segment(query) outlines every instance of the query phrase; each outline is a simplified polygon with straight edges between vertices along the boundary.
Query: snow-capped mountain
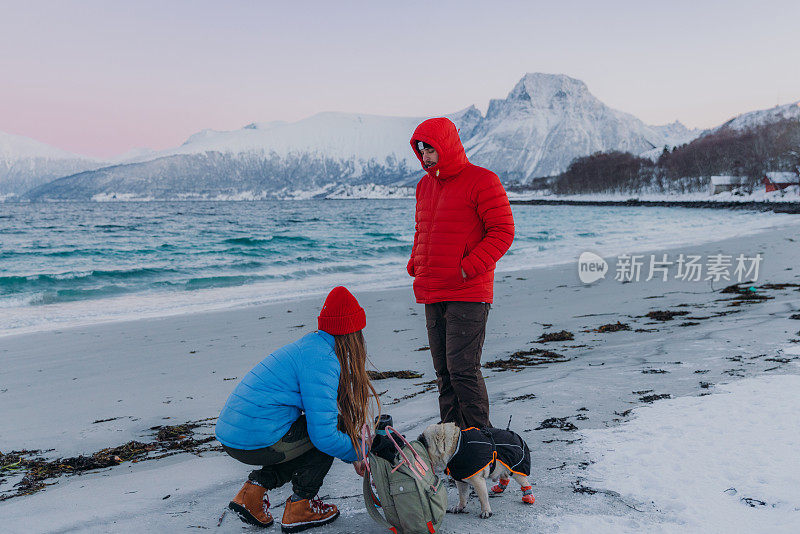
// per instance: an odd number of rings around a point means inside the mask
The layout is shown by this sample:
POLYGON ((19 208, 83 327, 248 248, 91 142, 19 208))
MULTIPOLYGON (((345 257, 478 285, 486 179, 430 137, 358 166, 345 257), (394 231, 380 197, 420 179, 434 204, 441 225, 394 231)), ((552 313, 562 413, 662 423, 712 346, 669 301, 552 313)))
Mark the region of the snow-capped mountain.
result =
POLYGON ((150 148, 142 147, 136 147, 109 159, 108 163, 116 165, 117 164, 134 163, 153 159, 158 156, 158 151, 150 148))
POLYGON ((480 111, 474 105, 448 116, 456 125, 458 129, 460 138, 464 141, 471 138, 474 134, 477 128, 482 122, 484 118, 480 111))
POLYGON ((754 111, 742 114, 726 122, 720 126, 711 130, 712 132, 725 129, 736 130, 742 130, 776 122, 787 119, 800 121, 800 101, 763 110, 754 111))
MULTIPOLYGON (((30 200, 147 199, 230 199, 303 198, 309 196, 347 196, 412 186, 422 173, 407 141, 423 117, 391 117, 349 113, 321 113, 296 122, 256 122, 234 131, 203 130, 189 137, 181 146, 162 151, 137 150, 112 160, 113 165, 61 178, 28 191, 25 197, 30 200)), ((647 125, 632 115, 608 107, 589 92, 584 82, 565 75, 534 73, 524 75, 505 99, 491 100, 485 117, 474 105, 448 116, 455 122, 470 160, 494 171, 506 182, 528 183, 535 178, 555 175, 565 170, 573 159, 597 152, 620 151, 657 159, 665 148, 689 143, 703 132, 689 129, 679 122, 657 126, 647 125)), ((738 116, 720 127, 740 128, 784 118, 800 118, 800 106, 794 104, 738 116)))
POLYGON ((292 154, 306 154, 341 160, 382 161, 390 157, 417 162, 408 145, 409 135, 421 119, 327 112, 318 114, 293 123, 277 122, 251 124, 239 130, 224 132, 205 130, 193 135, 180 147, 162 152, 158 156, 177 154, 199 154, 209 152, 219 152, 229 154, 249 154, 276 155, 284 158, 292 154))
POLYGON ((525 75, 504 100, 491 100, 486 116, 478 125, 465 143, 468 155, 473 162, 491 169, 507 180, 527 181, 536 177, 555 175, 565 170, 574 158, 594 153, 615 150, 638 154, 655 149, 662 150, 664 146, 688 142, 699 134, 678 123, 664 126, 649 127, 632 115, 611 109, 593 96, 582 81, 563 75, 535 73, 525 75))
POLYGON ((670 147, 677 146, 690 142, 702 134, 703 130, 699 129, 689 129, 679 121, 668 124, 657 126, 648 126, 664 137, 665 145, 670 147))
MULTIPOLYGON (((368 184, 400 186, 413 185, 420 173, 419 163, 409 145, 410 134, 424 118, 391 117, 341 113, 321 113, 294 123, 279 122, 254 123, 233 131, 204 130, 191 136, 179 147, 146 155, 143 160, 134 158, 126 163, 62 178, 30 191, 26 197, 31 200, 108 199, 219 199, 240 198, 255 199, 296 197, 310 191, 321 195, 330 193, 341 185, 360 186, 368 184)), ((481 114, 472 106, 450 116, 458 126, 466 131, 473 129, 481 114)))
POLYGON ((95 159, 75 154, 26 137, 0 132, 0 199, 17 196, 33 188, 51 181, 59 177, 104 166, 106 163, 95 159))

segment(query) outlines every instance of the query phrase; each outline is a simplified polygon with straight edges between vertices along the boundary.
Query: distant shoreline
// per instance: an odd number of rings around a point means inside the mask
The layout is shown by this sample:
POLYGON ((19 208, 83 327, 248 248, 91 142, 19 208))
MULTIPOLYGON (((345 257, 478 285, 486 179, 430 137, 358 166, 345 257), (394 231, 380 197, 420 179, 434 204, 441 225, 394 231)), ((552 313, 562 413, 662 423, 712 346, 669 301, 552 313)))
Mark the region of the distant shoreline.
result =
POLYGON ((626 200, 582 200, 560 199, 535 199, 521 200, 511 199, 510 204, 515 205, 580 205, 603 206, 643 206, 676 207, 749 210, 762 211, 771 211, 778 213, 800 214, 800 202, 783 202, 749 201, 737 202, 733 201, 649 200, 630 199, 626 200))

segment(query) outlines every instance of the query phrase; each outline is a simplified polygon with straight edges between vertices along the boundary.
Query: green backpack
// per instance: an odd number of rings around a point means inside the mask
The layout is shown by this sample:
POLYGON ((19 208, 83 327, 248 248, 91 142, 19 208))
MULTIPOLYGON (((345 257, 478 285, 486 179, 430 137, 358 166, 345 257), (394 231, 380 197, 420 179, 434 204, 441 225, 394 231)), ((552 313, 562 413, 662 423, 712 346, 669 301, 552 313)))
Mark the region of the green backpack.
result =
POLYGON ((366 509, 371 518, 396 534, 433 534, 438 532, 445 516, 447 505, 447 491, 444 483, 433 471, 427 449, 418 441, 409 442, 389 425, 386 429, 386 436, 397 449, 393 463, 370 452, 367 461, 368 468, 363 480, 363 490, 366 509), (392 433, 404 443, 402 449, 392 437, 392 433), (373 493, 370 478, 374 481, 377 497, 373 493), (379 510, 379 506, 384 511, 382 516, 379 510))

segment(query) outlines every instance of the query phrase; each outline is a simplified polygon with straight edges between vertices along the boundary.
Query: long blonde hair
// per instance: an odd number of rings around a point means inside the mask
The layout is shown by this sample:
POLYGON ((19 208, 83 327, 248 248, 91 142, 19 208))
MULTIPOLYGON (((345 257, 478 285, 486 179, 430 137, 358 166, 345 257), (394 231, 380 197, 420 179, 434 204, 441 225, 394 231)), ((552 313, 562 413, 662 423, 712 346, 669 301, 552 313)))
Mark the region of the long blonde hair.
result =
POLYGON ((335 352, 339 360, 341 369, 338 390, 337 403, 340 415, 339 422, 339 430, 345 433, 350 437, 355 449, 360 450, 360 438, 361 430, 364 424, 375 426, 373 413, 380 414, 381 408, 379 397, 369 378, 366 368, 367 357, 365 343, 362 330, 347 334, 334 336, 335 346, 335 352), (375 410, 371 408, 370 397, 375 398, 375 410))

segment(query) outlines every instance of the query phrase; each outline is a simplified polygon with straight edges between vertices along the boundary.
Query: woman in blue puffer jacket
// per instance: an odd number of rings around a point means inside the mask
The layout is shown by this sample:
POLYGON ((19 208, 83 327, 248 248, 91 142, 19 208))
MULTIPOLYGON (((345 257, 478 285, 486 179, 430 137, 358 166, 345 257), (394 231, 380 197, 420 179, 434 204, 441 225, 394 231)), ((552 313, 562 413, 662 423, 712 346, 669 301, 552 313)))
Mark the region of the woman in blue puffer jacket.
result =
POLYGON ((372 421, 370 414, 370 397, 374 398, 379 411, 378 397, 366 372, 366 352, 362 330, 366 324, 365 312, 347 289, 341 286, 333 289, 327 297, 318 319, 318 330, 270 354, 252 369, 233 390, 216 423, 216 437, 228 454, 241 462, 261 467, 254 471, 229 506, 246 522, 266 527, 273 523, 266 492, 292 481, 294 494, 286 502, 282 522, 283 532, 296 532, 329 523, 339 516, 337 507, 315 498, 335 457, 354 465, 356 472, 363 476, 364 467, 357 454, 359 432, 364 424, 372 421))

